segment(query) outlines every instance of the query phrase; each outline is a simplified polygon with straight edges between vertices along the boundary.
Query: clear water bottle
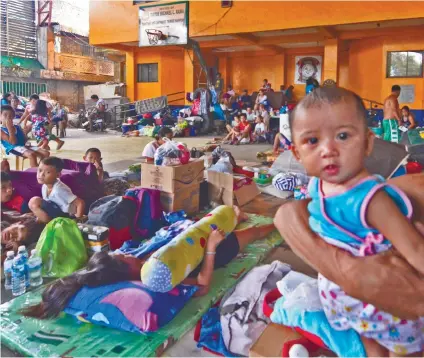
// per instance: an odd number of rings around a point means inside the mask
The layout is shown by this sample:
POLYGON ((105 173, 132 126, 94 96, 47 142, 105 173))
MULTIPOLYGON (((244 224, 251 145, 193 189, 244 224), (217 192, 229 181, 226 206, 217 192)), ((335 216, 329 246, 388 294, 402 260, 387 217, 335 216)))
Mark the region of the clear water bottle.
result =
POLYGON ((4 271, 5 281, 4 286, 6 290, 11 290, 12 288, 12 269, 14 256, 14 252, 12 251, 8 251, 6 255, 7 255, 5 260, 4 263, 4 271))
POLYGON ((19 296, 25 293, 26 292, 25 277, 25 269, 24 260, 20 254, 19 254, 13 259, 12 274, 12 292, 13 296, 19 296))
POLYGON ((30 285, 28 267, 28 260, 29 256, 25 246, 24 245, 20 245, 18 249, 18 254, 21 254, 25 269, 25 283, 26 287, 29 287, 30 285))
POLYGON ((36 248, 31 251, 31 256, 28 261, 28 267, 30 284, 32 287, 36 287, 42 284, 43 283, 42 272, 41 274, 42 266, 42 261, 41 259, 37 254, 36 248))

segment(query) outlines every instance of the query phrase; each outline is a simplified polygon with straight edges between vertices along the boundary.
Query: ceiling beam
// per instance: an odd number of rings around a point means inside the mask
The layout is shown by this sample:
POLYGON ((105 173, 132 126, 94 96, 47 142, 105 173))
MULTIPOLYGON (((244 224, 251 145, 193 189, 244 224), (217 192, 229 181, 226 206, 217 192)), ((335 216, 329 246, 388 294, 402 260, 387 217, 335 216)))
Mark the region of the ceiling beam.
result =
POLYGON ((268 37, 260 37, 258 44, 261 45, 274 45, 288 43, 293 43, 314 42, 318 42, 324 40, 324 36, 319 33, 310 33, 308 34, 288 35, 284 35, 268 37))
POLYGON ((397 27, 389 28, 381 28, 358 30, 352 30, 348 31, 340 32, 338 38, 344 40, 350 40, 382 36, 405 35, 424 34, 424 25, 418 26, 397 27))
POLYGON ((226 47, 243 46, 247 46, 251 45, 251 42, 245 40, 235 39, 231 39, 233 40, 229 40, 205 41, 199 42, 199 44, 201 48, 213 48, 226 47))
POLYGON ((232 34, 232 36, 236 37, 242 40, 250 42, 253 45, 259 46, 261 48, 265 50, 269 50, 276 54, 284 54, 284 49, 274 45, 268 44, 260 44, 260 40, 259 37, 252 35, 254 34, 245 33, 242 33, 238 34, 232 34))
POLYGON ((331 39, 336 38, 338 37, 338 33, 334 27, 330 26, 322 26, 318 27, 319 32, 324 35, 325 38, 329 38, 331 39))

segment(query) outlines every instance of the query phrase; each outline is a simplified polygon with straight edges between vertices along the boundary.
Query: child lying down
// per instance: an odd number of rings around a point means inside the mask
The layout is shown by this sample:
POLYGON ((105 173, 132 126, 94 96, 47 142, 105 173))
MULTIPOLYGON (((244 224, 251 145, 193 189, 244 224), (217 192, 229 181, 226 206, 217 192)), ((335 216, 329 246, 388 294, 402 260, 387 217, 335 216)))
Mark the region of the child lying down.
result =
MULTIPOLYGON (((93 255, 89 261, 85 270, 78 271, 49 285, 42 294, 42 302, 36 305, 25 308, 22 313, 27 316, 43 319, 54 318, 65 308, 72 297, 84 286, 95 287, 131 280, 140 280, 140 272, 149 255, 139 258, 132 256, 120 254, 110 254, 101 252, 93 255)), ((181 283, 189 285, 196 285, 200 287, 196 295, 206 295, 209 289, 214 270, 226 265, 240 253, 249 244, 257 240, 263 239, 276 229, 272 223, 258 227, 254 226, 243 230, 235 230, 227 235, 219 229, 214 229, 207 238, 205 244, 205 253, 202 261, 197 267, 193 267, 192 273, 181 283)), ((229 209, 233 209, 237 224, 247 220, 247 216, 237 207, 222 207, 229 209)))

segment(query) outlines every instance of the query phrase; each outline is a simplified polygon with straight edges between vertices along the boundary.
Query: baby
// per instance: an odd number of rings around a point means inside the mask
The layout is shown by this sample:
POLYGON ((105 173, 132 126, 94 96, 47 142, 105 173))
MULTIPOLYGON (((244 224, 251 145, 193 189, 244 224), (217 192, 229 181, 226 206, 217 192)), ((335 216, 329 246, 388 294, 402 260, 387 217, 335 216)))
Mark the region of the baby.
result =
MULTIPOLYGON (((290 121, 293 143, 292 151, 294 155, 304 166, 309 175, 313 177, 309 186, 309 192, 312 200, 308 207, 310 214, 310 227, 327 242, 344 249, 356 256, 374 255, 394 246, 419 273, 424 274, 424 239, 410 222, 412 207, 408 197, 395 187, 389 186, 381 176, 371 176, 364 166, 364 160, 372 152, 374 136, 366 126, 366 111, 360 97, 350 91, 335 87, 325 87, 316 89, 302 100, 291 115, 290 121)), ((369 356, 396 356, 413 354, 418 357, 424 346, 424 316, 414 321, 401 319, 347 295, 339 286, 320 275, 318 282, 321 300, 326 315, 333 328, 337 330, 347 330, 351 328, 359 333, 369 356)))
POLYGON ((37 218, 39 222, 46 223, 55 218, 60 217, 68 217, 73 214, 78 218, 83 217, 84 213, 85 205, 84 201, 73 194, 70 188, 59 179, 63 166, 63 162, 60 158, 54 157, 50 157, 42 160, 38 168, 37 175, 38 184, 43 184, 42 189, 42 198, 38 197, 33 197, 29 202, 29 208, 37 218))

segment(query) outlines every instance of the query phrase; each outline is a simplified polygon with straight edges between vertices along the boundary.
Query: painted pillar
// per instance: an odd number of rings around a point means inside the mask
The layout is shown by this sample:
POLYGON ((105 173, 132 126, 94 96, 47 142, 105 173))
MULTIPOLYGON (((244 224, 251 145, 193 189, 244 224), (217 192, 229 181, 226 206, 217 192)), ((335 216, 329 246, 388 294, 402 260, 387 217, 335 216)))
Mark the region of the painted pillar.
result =
MULTIPOLYGON (((194 61, 194 55, 195 57, 193 50, 188 50, 184 52, 184 92, 186 93, 190 92, 194 92, 194 65, 192 61, 194 61)), ((186 105, 190 104, 185 98, 185 103, 186 105)))
POLYGON ((136 79, 135 57, 134 50, 124 52, 126 53, 126 74, 127 96, 130 100, 132 102, 137 100, 136 86, 136 82, 137 78, 136 79))
POLYGON ((323 82, 328 79, 331 79, 338 83, 338 45, 338 39, 326 39, 325 42, 324 52, 323 75, 323 79, 322 77, 323 82))

